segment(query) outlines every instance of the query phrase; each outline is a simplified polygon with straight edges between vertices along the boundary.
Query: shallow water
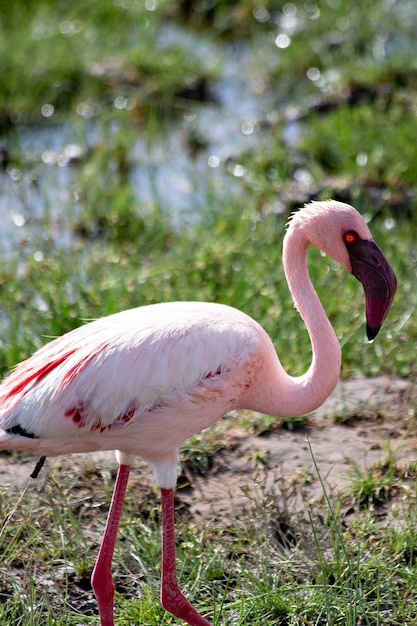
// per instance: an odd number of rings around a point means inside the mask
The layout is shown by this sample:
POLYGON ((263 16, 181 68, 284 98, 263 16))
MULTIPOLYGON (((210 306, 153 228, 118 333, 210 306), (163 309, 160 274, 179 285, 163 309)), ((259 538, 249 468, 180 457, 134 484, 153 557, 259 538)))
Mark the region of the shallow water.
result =
MULTIPOLYGON (((183 111, 157 136, 147 137, 146 128, 131 127, 137 136, 129 157, 129 171, 130 181, 139 207, 156 204, 170 217, 174 226, 181 227, 195 220, 215 189, 216 197, 240 191, 239 181, 245 174, 244 168, 229 160, 259 144, 265 139, 267 131, 263 124, 276 108, 274 93, 267 92, 259 82, 255 59, 259 57, 259 45, 253 41, 230 44, 219 44, 206 52, 217 55, 221 70, 219 77, 211 84, 209 101, 198 103, 190 101, 183 102, 183 111), (193 137, 198 137, 198 149, 193 150, 189 147, 193 137)), ((73 121, 70 116, 68 122, 56 123, 52 114, 43 125, 19 124, 13 129, 12 142, 25 157, 25 166, 8 165, 0 174, 0 233, 4 252, 15 249, 21 239, 34 235, 51 237, 63 246, 71 242, 68 224, 81 209, 76 191, 79 164, 88 159, 87 151, 96 147, 104 139, 100 116, 73 121)), ((114 106, 120 107, 124 104, 118 99, 114 106)), ((114 132, 120 131, 115 121, 114 132)), ((178 36, 172 28, 171 37, 178 36)))

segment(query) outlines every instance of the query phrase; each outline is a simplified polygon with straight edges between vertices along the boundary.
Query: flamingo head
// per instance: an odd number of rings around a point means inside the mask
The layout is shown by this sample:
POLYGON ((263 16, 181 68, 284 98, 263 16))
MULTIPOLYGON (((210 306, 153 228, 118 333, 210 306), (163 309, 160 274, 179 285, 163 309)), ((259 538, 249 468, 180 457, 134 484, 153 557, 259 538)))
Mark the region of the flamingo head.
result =
POLYGON ((295 218, 308 241, 315 245, 343 266, 362 283, 364 289, 366 304, 366 328, 367 336, 370 341, 375 338, 390 309, 397 287, 397 280, 394 272, 381 250, 374 241, 371 233, 363 218, 352 206, 336 201, 327 201, 323 202, 313 202, 297 213, 295 218))

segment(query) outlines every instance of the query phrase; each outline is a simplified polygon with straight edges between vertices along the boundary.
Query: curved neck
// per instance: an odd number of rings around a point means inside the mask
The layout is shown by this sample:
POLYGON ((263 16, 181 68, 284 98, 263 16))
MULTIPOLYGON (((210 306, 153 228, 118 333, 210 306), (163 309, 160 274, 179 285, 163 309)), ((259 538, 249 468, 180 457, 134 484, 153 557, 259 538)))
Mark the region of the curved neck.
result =
POLYGON ((293 377, 286 373, 275 354, 273 363, 269 363, 269 367, 274 367, 277 373, 275 380, 271 380, 271 388, 264 394, 262 411, 271 415, 286 417, 306 414, 318 408, 329 396, 338 382, 340 376, 341 358, 341 349, 334 331, 326 315, 309 277, 306 258, 309 242, 302 233, 295 228, 290 228, 284 238, 283 263, 288 285, 295 305, 305 323, 311 341, 313 357, 309 368, 303 376, 293 377))

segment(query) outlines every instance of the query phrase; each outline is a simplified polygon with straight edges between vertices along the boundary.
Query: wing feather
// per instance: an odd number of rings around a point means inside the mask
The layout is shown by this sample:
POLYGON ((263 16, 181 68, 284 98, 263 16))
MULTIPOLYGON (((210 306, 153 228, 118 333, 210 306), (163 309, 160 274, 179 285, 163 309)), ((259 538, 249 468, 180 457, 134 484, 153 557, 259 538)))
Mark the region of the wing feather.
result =
POLYGON ((34 435, 44 437, 81 436, 84 430, 102 431, 115 423, 123 423, 148 411, 182 401, 189 391, 199 385, 208 386, 219 376, 224 375, 247 358, 257 345, 255 322, 243 314, 226 306, 195 303, 169 303, 132 309, 89 323, 47 344, 26 361, 16 367, 0 386, 0 427, 7 431, 17 426, 34 435))

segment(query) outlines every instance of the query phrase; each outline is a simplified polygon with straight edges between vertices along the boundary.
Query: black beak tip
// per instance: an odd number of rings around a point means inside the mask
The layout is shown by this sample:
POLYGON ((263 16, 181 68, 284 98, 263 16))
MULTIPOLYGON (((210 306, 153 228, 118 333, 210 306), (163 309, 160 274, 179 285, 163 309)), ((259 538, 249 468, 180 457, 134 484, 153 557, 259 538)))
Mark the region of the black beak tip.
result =
POLYGON ((377 335, 381 327, 381 325, 375 326, 377 327, 371 327, 368 323, 366 326, 366 331, 367 337, 369 341, 373 341, 377 335))

